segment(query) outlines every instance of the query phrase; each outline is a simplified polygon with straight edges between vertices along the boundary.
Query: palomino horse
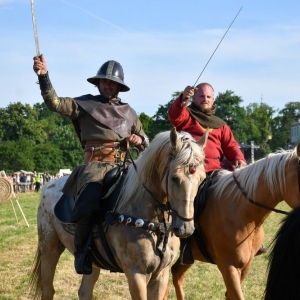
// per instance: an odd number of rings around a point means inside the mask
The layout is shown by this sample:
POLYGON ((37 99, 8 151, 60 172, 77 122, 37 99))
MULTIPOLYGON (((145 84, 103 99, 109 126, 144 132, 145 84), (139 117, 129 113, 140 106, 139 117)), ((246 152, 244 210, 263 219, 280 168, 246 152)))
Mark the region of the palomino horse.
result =
MULTIPOLYGON (((195 239, 196 231, 191 238, 191 245, 194 258, 207 263, 209 259, 216 264, 222 275, 227 289, 226 300, 244 300, 241 284, 249 272, 253 258, 262 244, 264 236, 262 225, 272 210, 279 211, 275 209, 276 205, 284 199, 290 207, 294 208, 300 204, 298 177, 298 169, 300 153, 299 143, 294 151, 281 151, 273 153, 258 161, 241 169, 237 169, 233 172, 221 171, 218 178, 208 190, 208 197, 205 209, 201 215, 197 217, 198 225, 208 256, 201 253, 197 245, 200 238, 195 239)), ((181 265, 179 260, 172 267, 173 281, 178 299, 185 299, 182 284, 185 274, 192 265, 181 265)))
POLYGON ((292 211, 282 222, 282 225, 278 231, 272 243, 272 249, 269 258, 267 281, 264 300, 296 300, 300 299, 300 290, 299 286, 300 278, 300 206, 292 211))
MULTIPOLYGON (((136 169, 131 165, 128 171, 115 213, 119 213, 119 219, 112 225, 108 225, 106 233, 106 240, 117 266, 127 277, 132 299, 163 299, 167 289, 169 273, 169 266, 175 258, 179 251, 179 237, 185 237, 191 235, 194 230, 193 216, 194 212, 194 198, 200 184, 206 176, 204 169, 204 148, 207 136, 196 143, 188 133, 178 133, 173 129, 169 132, 164 132, 157 135, 150 145, 135 162, 136 169), (127 225, 131 218, 136 218, 136 226, 127 225), (142 221, 150 225, 146 228, 138 228, 142 221), (126 226, 121 221, 126 216, 126 226), (167 222, 172 219, 172 224, 167 222)), ((32 289, 35 293, 35 298, 40 297, 44 300, 53 299, 55 291, 53 285, 55 269, 61 254, 65 248, 74 254, 74 237, 63 229, 62 225, 54 214, 54 207, 60 197, 66 178, 63 177, 46 185, 43 189, 41 200, 38 210, 38 248, 31 278, 32 289)), ((100 269, 93 265, 93 271, 91 275, 84 275, 78 294, 81 300, 92 299, 94 285, 99 275, 100 269)), ((102 257, 108 262, 112 262, 99 238, 95 237, 94 242, 102 257)))

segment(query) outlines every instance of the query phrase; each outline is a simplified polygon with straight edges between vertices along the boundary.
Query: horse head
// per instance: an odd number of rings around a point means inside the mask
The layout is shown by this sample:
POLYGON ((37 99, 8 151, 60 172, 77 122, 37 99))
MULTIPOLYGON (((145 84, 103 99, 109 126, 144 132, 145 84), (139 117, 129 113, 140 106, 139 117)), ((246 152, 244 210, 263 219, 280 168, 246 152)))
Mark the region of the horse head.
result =
POLYGON ((191 135, 185 132, 176 132, 175 128, 168 132, 163 132, 156 135, 149 145, 136 161, 136 170, 131 165, 129 170, 120 199, 118 210, 128 214, 137 215, 141 218, 145 219, 149 218, 154 221, 161 222, 172 210, 172 228, 176 236, 181 237, 185 237, 191 235, 194 230, 194 200, 200 184, 206 176, 204 168, 204 149, 207 138, 207 133, 200 140, 196 142, 191 135))
POLYGON ((165 176, 163 186, 172 210, 172 225, 174 234, 179 237, 186 237, 192 234, 194 230, 194 199, 197 193, 200 183, 205 179, 206 175, 204 168, 204 153, 203 148, 205 147, 208 133, 205 134, 201 139, 196 142, 193 139, 188 133, 177 133, 174 127, 170 132, 170 147, 168 155, 167 163, 165 166, 165 176))

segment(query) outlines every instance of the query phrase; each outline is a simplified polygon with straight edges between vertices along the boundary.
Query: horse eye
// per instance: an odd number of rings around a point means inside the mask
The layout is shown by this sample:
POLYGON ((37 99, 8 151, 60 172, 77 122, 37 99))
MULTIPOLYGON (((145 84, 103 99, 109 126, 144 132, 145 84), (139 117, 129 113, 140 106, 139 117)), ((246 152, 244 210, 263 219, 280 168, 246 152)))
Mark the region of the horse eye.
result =
POLYGON ((176 184, 179 184, 180 182, 179 178, 175 176, 171 176, 171 180, 176 184))

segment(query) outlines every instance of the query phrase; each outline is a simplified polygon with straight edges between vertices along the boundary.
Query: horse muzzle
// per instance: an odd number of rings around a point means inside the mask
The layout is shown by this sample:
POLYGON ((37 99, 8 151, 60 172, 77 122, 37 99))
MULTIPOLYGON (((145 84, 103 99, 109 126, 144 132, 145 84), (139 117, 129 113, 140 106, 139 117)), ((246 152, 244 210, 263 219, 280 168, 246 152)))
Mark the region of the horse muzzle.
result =
POLYGON ((181 216, 174 210, 172 210, 172 226, 174 234, 178 237, 183 238, 187 237, 193 234, 195 228, 194 225, 194 218, 186 218, 181 216))

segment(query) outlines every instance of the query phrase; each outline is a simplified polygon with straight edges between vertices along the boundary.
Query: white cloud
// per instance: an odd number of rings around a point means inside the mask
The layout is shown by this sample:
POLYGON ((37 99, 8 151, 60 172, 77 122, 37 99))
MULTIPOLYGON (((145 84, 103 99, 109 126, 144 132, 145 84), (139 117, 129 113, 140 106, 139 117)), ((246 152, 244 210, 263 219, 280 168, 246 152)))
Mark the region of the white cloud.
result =
POLYGON ((73 4, 64 0, 59 0, 62 2, 66 4, 79 10, 79 11, 83 12, 88 15, 91 16, 96 19, 99 20, 104 23, 118 30, 118 31, 125 32, 125 30, 121 27, 107 20, 96 15, 88 10, 85 9, 79 6, 73 4))

